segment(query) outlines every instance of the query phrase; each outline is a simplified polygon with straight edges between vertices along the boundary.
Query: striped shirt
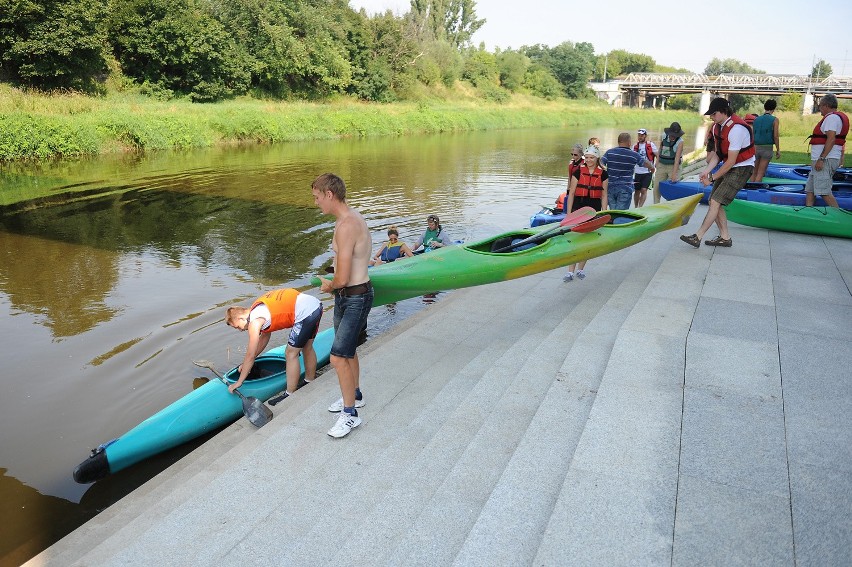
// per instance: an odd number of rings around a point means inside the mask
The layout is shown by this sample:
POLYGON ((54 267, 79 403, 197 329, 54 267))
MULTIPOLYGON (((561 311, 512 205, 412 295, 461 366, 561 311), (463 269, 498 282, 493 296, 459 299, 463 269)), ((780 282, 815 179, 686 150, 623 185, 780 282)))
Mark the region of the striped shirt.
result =
POLYGON ((601 160, 607 166, 607 170, 609 177, 609 189, 622 188, 633 189, 633 176, 635 166, 644 164, 645 158, 638 153, 629 148, 619 146, 611 149, 607 150, 601 160))

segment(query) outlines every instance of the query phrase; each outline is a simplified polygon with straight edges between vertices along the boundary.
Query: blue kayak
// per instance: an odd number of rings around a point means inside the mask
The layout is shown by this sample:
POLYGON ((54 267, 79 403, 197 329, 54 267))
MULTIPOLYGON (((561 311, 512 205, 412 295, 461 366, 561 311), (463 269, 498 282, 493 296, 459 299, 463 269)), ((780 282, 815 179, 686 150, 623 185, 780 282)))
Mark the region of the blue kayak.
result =
MULTIPOLYGON (((801 165, 769 162, 765 176, 783 179, 800 180, 807 179, 811 169, 810 165, 801 165)), ((852 168, 838 168, 834 176, 835 182, 843 182, 852 183, 852 168)))
MULTIPOLYGON (((737 199, 781 205, 804 206, 806 197, 803 183, 784 185, 759 182, 755 183, 749 182, 744 189, 738 192, 737 199)), ((660 194, 667 200, 672 200, 703 193, 701 203, 707 204, 713 186, 703 186, 697 181, 681 181, 674 183, 667 181, 659 182, 660 194)), ((836 183, 833 187, 833 193, 841 209, 852 210, 852 183, 836 183)), ((827 206, 822 198, 817 197, 815 206, 827 206)))
MULTIPOLYGON (((211 380, 150 417, 120 437, 105 443, 93 450, 91 455, 73 470, 73 479, 79 483, 90 483, 117 472, 150 457, 234 422, 243 415, 242 403, 237 395, 229 393, 225 384, 218 380, 211 380)), ((286 387, 286 376, 285 345, 270 350, 256 359, 252 373, 239 389, 244 395, 265 401, 286 387)), ((320 368, 329 362, 334 333, 333 328, 319 333, 313 342, 320 368)), ((225 379, 230 383, 235 382, 239 376, 235 368, 225 374, 225 379)), ((304 376, 304 365, 300 355, 301 372, 304 376)))
POLYGON ((532 228, 556 222, 561 222, 566 216, 564 212, 557 212, 553 209, 543 206, 539 212, 531 216, 530 221, 530 227, 532 228))

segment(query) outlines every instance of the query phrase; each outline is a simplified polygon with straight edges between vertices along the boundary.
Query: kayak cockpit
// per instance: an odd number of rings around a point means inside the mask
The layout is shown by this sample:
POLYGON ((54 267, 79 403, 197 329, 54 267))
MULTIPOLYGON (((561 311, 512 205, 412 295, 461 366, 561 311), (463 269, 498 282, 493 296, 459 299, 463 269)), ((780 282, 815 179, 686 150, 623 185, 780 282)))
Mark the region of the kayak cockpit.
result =
MULTIPOLYGON (((473 252, 482 253, 516 254, 534 249, 546 245, 551 238, 558 237, 570 232, 570 227, 559 228, 555 223, 552 228, 546 228, 537 233, 529 230, 520 230, 501 234, 494 237, 465 246, 465 248, 473 252), (542 240, 536 239, 540 235, 542 240), (553 233, 548 235, 548 231, 553 233)), ((610 216, 610 220, 601 227, 633 226, 646 221, 646 217, 640 214, 626 211, 607 211, 604 213, 610 216)))

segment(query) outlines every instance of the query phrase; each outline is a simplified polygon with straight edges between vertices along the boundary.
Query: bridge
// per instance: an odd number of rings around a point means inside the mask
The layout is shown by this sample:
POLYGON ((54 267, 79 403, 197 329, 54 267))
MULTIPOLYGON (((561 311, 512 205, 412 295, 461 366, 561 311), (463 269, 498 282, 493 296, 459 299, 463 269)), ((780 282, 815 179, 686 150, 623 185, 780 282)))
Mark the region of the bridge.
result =
POLYGON ((665 109, 666 98, 679 94, 702 94, 698 112, 706 111, 712 98, 732 94, 755 95, 773 95, 778 96, 789 93, 803 93, 803 114, 813 113, 815 102, 823 95, 830 92, 841 98, 852 98, 852 76, 831 76, 821 79, 798 75, 745 74, 735 73, 712 76, 696 73, 632 73, 623 79, 602 83, 594 83, 590 85, 600 97, 617 106, 644 106, 665 109))

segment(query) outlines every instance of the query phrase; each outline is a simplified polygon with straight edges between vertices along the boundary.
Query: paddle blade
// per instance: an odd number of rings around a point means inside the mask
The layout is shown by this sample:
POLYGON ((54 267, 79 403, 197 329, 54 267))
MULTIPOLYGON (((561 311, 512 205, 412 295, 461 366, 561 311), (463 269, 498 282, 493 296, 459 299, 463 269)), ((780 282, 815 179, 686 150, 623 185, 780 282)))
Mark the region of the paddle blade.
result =
POLYGON ((565 218, 560 222, 560 226, 566 226, 570 224, 577 224, 593 217, 597 214, 597 211, 591 207, 586 206, 567 214, 565 218))
POLYGON ((607 224, 611 221, 611 216, 607 214, 594 218, 576 225, 571 228, 571 232, 584 233, 591 232, 598 229, 607 224))
POLYGON ((273 415, 272 411, 260 400, 258 398, 250 397, 242 397, 243 408, 243 412, 246 418, 254 425, 259 428, 265 425, 272 419, 273 415))

